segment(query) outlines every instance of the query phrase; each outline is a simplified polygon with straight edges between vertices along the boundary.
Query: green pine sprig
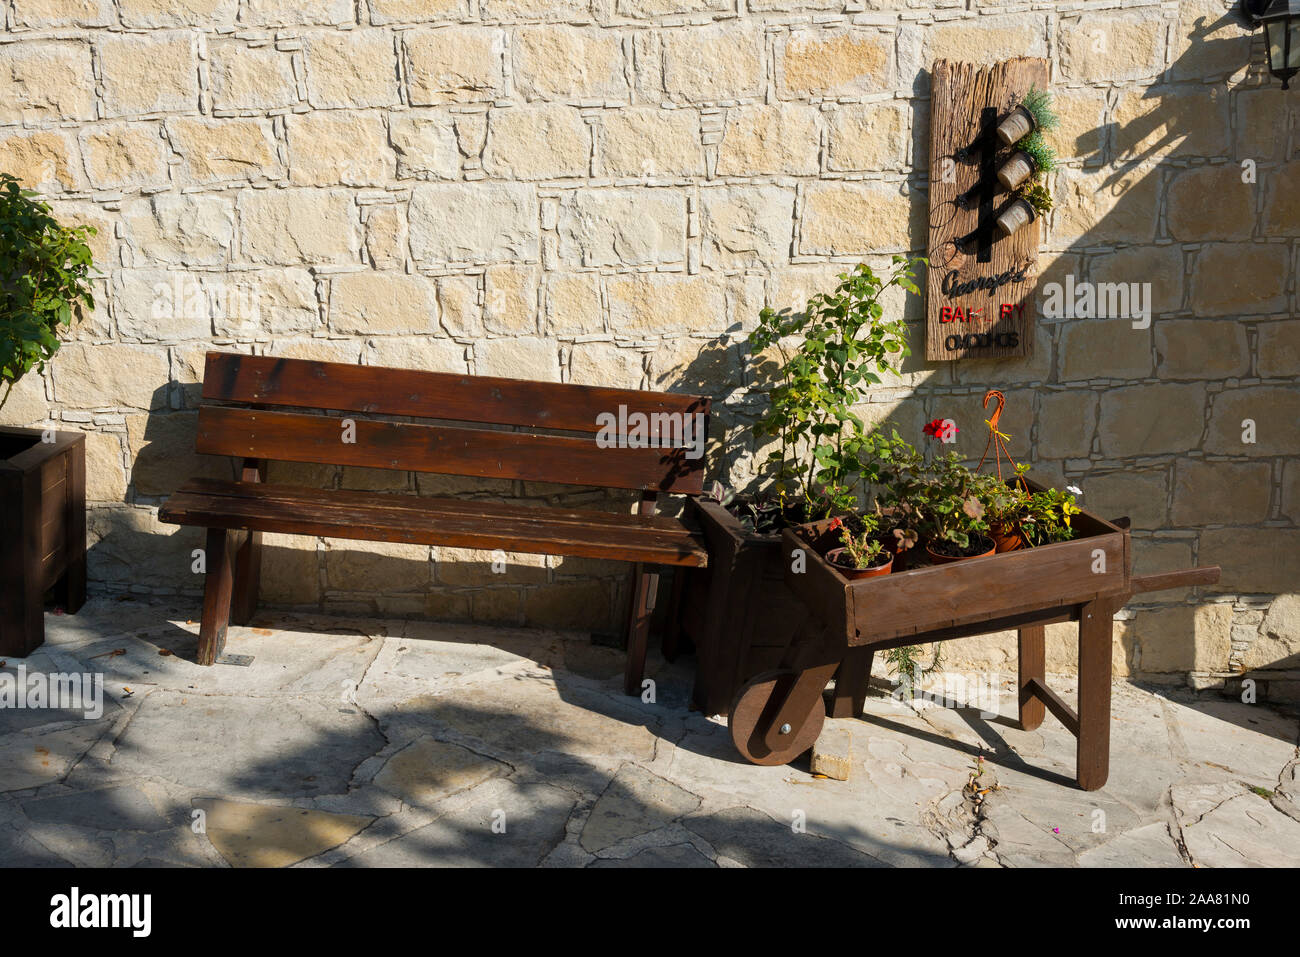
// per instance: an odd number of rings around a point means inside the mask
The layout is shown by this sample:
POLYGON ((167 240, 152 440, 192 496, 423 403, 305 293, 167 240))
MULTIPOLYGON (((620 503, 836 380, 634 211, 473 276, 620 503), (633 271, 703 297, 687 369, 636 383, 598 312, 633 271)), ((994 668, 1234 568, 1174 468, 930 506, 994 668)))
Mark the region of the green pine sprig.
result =
POLYGON ((1036 177, 1052 172, 1056 167, 1057 163, 1056 153, 1041 135, 1040 131, 1036 130, 1024 138, 1015 147, 1029 156, 1034 163, 1036 177))
POLYGON ((1021 104, 1035 119, 1037 131, 1050 131, 1056 128, 1059 122, 1059 118, 1054 109, 1050 92, 1032 86, 1024 97, 1021 104))

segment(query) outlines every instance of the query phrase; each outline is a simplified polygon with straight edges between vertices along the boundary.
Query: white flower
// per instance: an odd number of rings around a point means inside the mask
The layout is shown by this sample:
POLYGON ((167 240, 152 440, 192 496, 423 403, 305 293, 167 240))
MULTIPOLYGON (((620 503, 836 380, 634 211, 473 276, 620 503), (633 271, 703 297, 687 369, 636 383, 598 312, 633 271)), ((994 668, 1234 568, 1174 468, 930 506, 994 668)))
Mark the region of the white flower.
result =
POLYGON ((1073 485, 1069 485, 1066 490, 1077 496, 1081 496, 1083 493, 1081 489, 1073 485))

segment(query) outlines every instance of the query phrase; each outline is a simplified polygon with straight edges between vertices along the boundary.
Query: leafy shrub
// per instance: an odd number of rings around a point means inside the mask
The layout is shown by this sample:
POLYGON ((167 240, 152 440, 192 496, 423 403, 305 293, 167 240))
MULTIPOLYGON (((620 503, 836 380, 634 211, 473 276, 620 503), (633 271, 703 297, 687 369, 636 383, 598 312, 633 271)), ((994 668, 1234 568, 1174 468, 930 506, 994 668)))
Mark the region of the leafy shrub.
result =
POLYGON ((755 355, 775 347, 781 358, 768 394, 769 408, 752 429, 757 436, 779 439, 779 446, 766 460, 776 466, 775 491, 783 511, 790 501, 802 499, 809 516, 856 506, 865 426, 851 409, 865 399, 867 388, 881 382, 881 373, 897 374, 902 358, 910 355, 903 318, 885 318, 880 298, 886 290, 896 285, 919 296, 912 270, 926 260, 895 256, 891 273, 882 277, 863 263, 841 276, 835 291, 811 296, 803 313, 779 313, 767 307, 761 311, 758 325, 748 338, 755 355))
POLYGON ((58 327, 70 326, 75 310, 94 307, 89 281, 93 263, 87 239, 95 234, 93 226, 63 227, 52 217, 49 205, 37 199, 35 192, 23 189, 15 177, 0 172, 0 381, 6 383, 0 406, 4 404, 17 381, 35 367, 39 373, 59 348, 58 327))

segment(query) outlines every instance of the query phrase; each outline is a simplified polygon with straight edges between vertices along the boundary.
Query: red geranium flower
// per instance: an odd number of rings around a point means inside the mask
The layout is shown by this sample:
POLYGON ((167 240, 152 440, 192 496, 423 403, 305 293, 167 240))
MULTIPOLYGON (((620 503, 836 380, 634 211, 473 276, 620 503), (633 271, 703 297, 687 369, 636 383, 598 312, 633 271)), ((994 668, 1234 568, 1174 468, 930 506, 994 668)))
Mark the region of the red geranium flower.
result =
POLYGON ((951 429, 951 434, 956 435, 960 430, 956 425, 944 419, 937 418, 923 426, 923 433, 928 436, 935 438, 941 438, 947 429, 951 429))
POLYGON ((840 528, 844 525, 840 518, 837 517, 832 519, 828 526, 828 530, 835 530, 840 528))

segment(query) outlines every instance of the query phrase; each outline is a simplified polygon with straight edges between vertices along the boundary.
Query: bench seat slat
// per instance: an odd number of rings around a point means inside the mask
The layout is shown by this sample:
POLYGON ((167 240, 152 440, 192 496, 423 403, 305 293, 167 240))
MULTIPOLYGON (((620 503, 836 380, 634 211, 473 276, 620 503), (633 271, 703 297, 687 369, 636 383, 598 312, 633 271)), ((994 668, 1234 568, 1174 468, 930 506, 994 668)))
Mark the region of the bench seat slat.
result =
MULTIPOLYGON (((521 504, 517 501, 500 501, 493 499, 452 498, 393 493, 377 493, 358 490, 325 490, 330 502, 337 505, 380 506, 396 510, 408 510, 423 514, 444 515, 452 508, 455 516, 481 520, 508 518, 589 525, 597 515, 602 525, 628 530, 635 534, 642 530, 659 530, 674 534, 679 533, 684 525, 680 520, 667 515, 644 515, 622 512, 521 504)), ((182 490, 218 496, 224 495, 270 502, 301 502, 304 498, 304 487, 274 483, 258 484, 210 478, 195 478, 186 483, 182 490)), ((320 490, 310 490, 317 496, 320 490)))
POLYGON ((205 399, 273 406, 318 408, 349 412, 389 414, 590 433, 598 433, 597 410, 617 414, 619 406, 648 415, 709 413, 710 400, 702 396, 368 366, 309 360, 211 352, 207 354, 202 394, 205 399))
POLYGON ((550 509, 536 509, 479 501, 417 497, 205 480, 188 483, 170 497, 158 515, 165 523, 366 540, 374 540, 546 554, 694 567, 707 565, 707 553, 701 539, 680 521, 661 518, 654 523, 626 523, 627 516, 591 510, 585 523, 573 517, 583 513, 567 509, 567 518, 552 520, 550 509))
POLYGON ((683 448, 602 448, 592 438, 355 419, 353 441, 343 441, 343 418, 204 405, 200 410, 195 451, 207 454, 476 476, 697 494, 702 491, 704 458, 687 459, 683 448))

